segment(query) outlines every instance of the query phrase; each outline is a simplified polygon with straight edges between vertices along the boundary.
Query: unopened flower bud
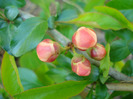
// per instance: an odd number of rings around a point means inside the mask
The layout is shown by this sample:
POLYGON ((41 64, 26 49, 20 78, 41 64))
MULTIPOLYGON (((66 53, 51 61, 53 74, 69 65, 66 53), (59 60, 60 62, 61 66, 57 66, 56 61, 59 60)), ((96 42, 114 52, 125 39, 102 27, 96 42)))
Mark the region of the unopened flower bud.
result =
POLYGON ((72 41, 75 46, 76 47, 81 50, 84 51, 91 47, 94 47, 96 45, 97 41, 97 37, 95 32, 91 29, 89 29, 85 27, 80 27, 74 34, 72 38, 72 41))
POLYGON ((106 55, 106 51, 104 46, 98 43, 97 42, 96 46, 93 47, 90 51, 90 56, 94 59, 98 60, 102 60, 105 56, 106 55))
POLYGON ((72 69, 72 71, 76 73, 77 75, 82 76, 88 76, 90 74, 91 70, 91 65, 89 61, 89 59, 88 61, 85 57, 81 56, 77 57, 75 55, 72 59, 71 63, 72 69))
POLYGON ((53 41, 49 39, 46 39, 44 40, 38 44, 37 49, 36 47, 37 54, 40 60, 44 62, 52 62, 57 58, 60 53, 60 49, 61 47, 58 43, 53 41))

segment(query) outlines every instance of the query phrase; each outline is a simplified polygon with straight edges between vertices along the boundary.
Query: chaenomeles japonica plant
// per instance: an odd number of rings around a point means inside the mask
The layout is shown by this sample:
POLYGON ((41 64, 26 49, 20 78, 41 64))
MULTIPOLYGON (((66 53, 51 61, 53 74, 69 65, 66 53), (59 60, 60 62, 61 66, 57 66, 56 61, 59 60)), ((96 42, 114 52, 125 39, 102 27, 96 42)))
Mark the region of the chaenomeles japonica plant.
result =
POLYGON ((133 28, 133 0, 0 0, 0 63, 1 67, 0 72, 0 99, 61 99, 115 99, 116 96, 119 99, 133 99, 133 76, 133 28))

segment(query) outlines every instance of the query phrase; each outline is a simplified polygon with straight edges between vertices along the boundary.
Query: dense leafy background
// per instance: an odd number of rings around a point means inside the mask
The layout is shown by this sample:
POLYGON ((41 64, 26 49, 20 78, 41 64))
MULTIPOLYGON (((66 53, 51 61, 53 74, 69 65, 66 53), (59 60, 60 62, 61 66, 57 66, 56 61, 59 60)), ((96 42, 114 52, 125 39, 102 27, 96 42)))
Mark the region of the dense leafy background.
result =
MULTIPOLYGON (((121 96, 122 99, 132 99, 133 97, 132 92, 120 91, 112 91, 108 90, 105 83, 118 83, 119 81, 114 80, 112 77, 108 76, 109 68, 112 67, 116 70, 125 74, 131 77, 133 76, 133 61, 132 57, 133 51, 133 0, 63 0, 61 3, 56 0, 29 0, 29 2, 34 4, 41 8, 41 11, 39 12, 37 17, 32 17, 25 20, 21 17, 20 12, 21 12, 20 8, 24 7, 27 1, 23 0, 0 0, 0 56, 2 52, 4 54, 1 62, 0 60, 1 67, 0 72, 1 72, 0 79, 0 98, 8 99, 12 97, 16 99, 55 99, 81 99, 86 97, 86 99, 112 99, 117 96, 121 96), (62 53, 54 62, 50 63, 45 63, 40 61, 37 56, 36 51, 36 47, 38 43, 42 40, 46 38, 53 39, 46 33, 48 29, 56 29, 68 38, 71 39, 74 33, 80 26, 85 26, 92 29, 101 31, 105 37, 105 41, 102 42, 98 40, 100 42, 105 46, 107 53, 104 59, 100 61, 101 64, 99 68, 94 65, 91 65, 91 73, 88 77, 83 77, 79 76, 72 72, 71 67, 71 58, 73 57, 72 53, 68 52, 66 54, 62 53), (88 84, 93 86, 87 88, 87 93, 84 95, 80 94, 88 84)), ((96 33, 98 36, 99 34, 97 31, 96 33)), ((0 58, 1 61, 1 55, 0 58)))

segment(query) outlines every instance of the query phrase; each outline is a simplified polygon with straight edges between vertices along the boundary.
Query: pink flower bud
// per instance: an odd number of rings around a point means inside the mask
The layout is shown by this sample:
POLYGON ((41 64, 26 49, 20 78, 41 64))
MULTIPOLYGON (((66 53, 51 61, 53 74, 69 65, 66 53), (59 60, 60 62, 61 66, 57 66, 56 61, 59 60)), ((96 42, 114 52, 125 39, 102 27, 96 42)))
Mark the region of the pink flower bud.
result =
POLYGON ((81 57, 75 57, 77 56, 73 57, 71 63, 73 73, 74 71, 77 75, 82 76, 88 76, 90 74, 91 70, 91 65, 89 61, 90 60, 88 60, 84 57, 79 56, 81 57))
POLYGON ((74 34, 72 38, 72 41, 75 46, 76 47, 81 50, 84 51, 91 47, 95 46, 97 42, 97 37, 95 32, 91 29, 89 29, 85 27, 80 27, 74 34))
POLYGON ((97 43, 96 46, 93 47, 90 51, 90 53, 91 57, 97 60, 101 60, 105 57, 106 53, 106 51, 103 45, 97 43))
POLYGON ((57 58, 60 53, 60 49, 61 47, 58 43, 53 41, 49 39, 46 39, 44 40, 38 44, 37 49, 36 47, 37 54, 40 60, 44 62, 52 62, 57 58))

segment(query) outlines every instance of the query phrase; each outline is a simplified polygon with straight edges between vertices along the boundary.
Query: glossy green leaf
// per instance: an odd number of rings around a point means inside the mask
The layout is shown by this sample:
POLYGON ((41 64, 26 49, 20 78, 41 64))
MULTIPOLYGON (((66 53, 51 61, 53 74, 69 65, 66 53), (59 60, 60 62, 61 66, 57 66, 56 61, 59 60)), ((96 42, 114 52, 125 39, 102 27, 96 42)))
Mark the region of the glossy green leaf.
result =
POLYGON ((78 16, 79 17, 72 20, 64 22, 66 23, 70 23, 75 24, 82 26, 84 25, 85 26, 89 26, 97 28, 104 29, 106 30, 107 29, 119 30, 119 29, 123 28, 121 24, 120 25, 119 21, 112 17, 108 15, 102 13, 96 12, 87 12, 89 13, 80 14, 82 15, 78 16))
POLYGON ((36 47, 37 45, 42 39, 43 38, 46 31, 48 27, 47 24, 47 22, 42 19, 38 17, 32 17, 34 18, 30 18, 26 20, 18 27, 17 32, 13 39, 11 43, 11 48, 12 48, 11 50, 14 56, 18 56, 17 57, 22 55, 36 47))
POLYGON ((72 39, 73 34, 74 34, 77 29, 78 28, 73 25, 59 25, 59 26, 55 28, 59 31, 65 36, 70 39, 72 39))
POLYGON ((106 31, 105 32, 105 38, 106 42, 110 43, 114 40, 116 36, 114 32, 112 30, 108 30, 106 31))
POLYGON ((73 19, 77 17, 78 17, 76 10, 71 9, 67 9, 63 11, 62 11, 57 20, 58 21, 68 21, 73 19))
POLYGON ((86 6, 85 7, 85 11, 93 11, 95 6, 100 6, 104 5, 105 0, 88 0, 86 6))
POLYGON ((109 72, 110 64, 110 56, 109 58, 110 50, 110 46, 111 45, 107 44, 105 50, 106 48, 106 55, 100 62, 100 69, 103 73, 103 77, 107 77, 109 72))
POLYGON ((25 0, 0 0, 0 8, 5 8, 7 6, 13 5, 20 8, 21 7, 22 7, 26 4, 25 0))
POLYGON ((122 29, 118 31, 113 31, 114 34, 124 40, 129 41, 131 38, 132 40, 133 35, 133 31, 126 29, 122 29))
POLYGON ((133 9, 133 0, 112 0, 110 1, 105 5, 121 10, 119 9, 133 9))
POLYGON ((122 70, 122 74, 123 73, 129 76, 133 76, 133 60, 128 60, 124 66, 122 70))
POLYGON ((129 9, 125 10, 120 10, 121 13, 131 22, 133 22, 133 9, 129 9))
POLYGON ((77 81, 79 82, 75 81, 68 81, 63 83, 62 83, 49 86, 37 88, 29 90, 26 91, 21 93, 14 96, 15 99, 67 99, 78 94, 86 87, 87 83, 86 81, 79 81, 81 82, 77 81))
POLYGON ((56 59, 58 63, 59 64, 55 64, 58 65, 62 68, 66 68, 70 70, 71 70, 71 58, 68 57, 64 55, 58 55, 60 56, 56 59))
POLYGON ((100 80, 102 84, 103 84, 108 80, 109 76, 105 77, 102 76, 104 75, 100 75, 100 80))
POLYGON ((39 66, 44 65, 45 65, 45 63, 39 60, 39 59, 37 55, 36 50, 32 50, 34 51, 31 51, 21 56, 19 59, 20 66, 26 68, 34 70, 36 70, 39 66))
POLYGON ((53 82, 59 83, 63 82, 67 79, 65 79, 68 74, 68 73, 65 69, 59 68, 52 68, 54 69, 50 69, 46 74, 51 78, 53 78, 51 79, 55 81, 53 82))
POLYGON ((0 18, 0 29, 5 27, 9 25, 8 24, 4 19, 0 18))
POLYGON ((7 53, 5 53, 2 61, 2 63, 1 67, 2 65, 1 69, 2 79, 3 85, 7 92, 12 96, 19 93, 23 91, 23 87, 20 80, 19 75, 15 61, 13 56, 12 56, 7 53))
POLYGON ((113 42, 112 41, 110 52, 110 58, 112 62, 115 62, 120 61, 124 59, 130 54, 126 41, 122 40, 118 40, 113 42))
POLYGON ((89 76, 87 77, 86 78, 90 81, 94 82, 98 80, 99 74, 99 68, 93 65, 91 65, 91 72, 89 76))
POLYGON ((105 98, 107 94, 107 89, 106 85, 101 84, 97 84, 96 87, 95 91, 96 89, 96 99, 105 99, 105 98))
POLYGON ((6 17, 10 20, 14 20, 17 16, 19 12, 20 11, 16 8, 18 7, 13 6, 9 6, 5 8, 4 13, 6 17))
POLYGON ((10 50, 10 46, 11 40, 13 37, 14 34, 15 36, 16 27, 12 24, 10 24, 5 27, 0 29, 0 45, 4 50, 9 51, 7 52, 11 54, 10 50))
POLYGON ((39 80, 35 73, 31 70, 24 68, 18 68, 19 73, 22 85, 23 85, 25 91, 26 90, 31 89, 31 88, 42 87, 43 85, 39 80))
MULTIPOLYGON (((54 82, 54 79, 51 78, 49 75, 46 74, 49 71, 50 65, 49 64, 46 64, 46 63, 43 65, 40 66, 34 70, 40 81, 42 82, 44 85, 50 85, 56 83, 54 82), (48 67, 49 67, 49 68, 48 67)), ((53 65, 53 64, 52 64, 53 65)), ((56 79, 56 78, 55 79, 56 79)))
POLYGON ((128 43, 128 47, 130 52, 133 54, 133 40, 130 40, 128 43))
MULTIPOLYGON (((127 28, 131 30, 133 30, 133 24, 127 20, 123 14, 117 10, 113 8, 105 6, 99 6, 95 7, 96 10, 100 12, 108 15, 114 18, 115 19, 121 24, 122 28, 127 28)), ((112 22, 111 21, 111 23, 112 23, 112 22)))

